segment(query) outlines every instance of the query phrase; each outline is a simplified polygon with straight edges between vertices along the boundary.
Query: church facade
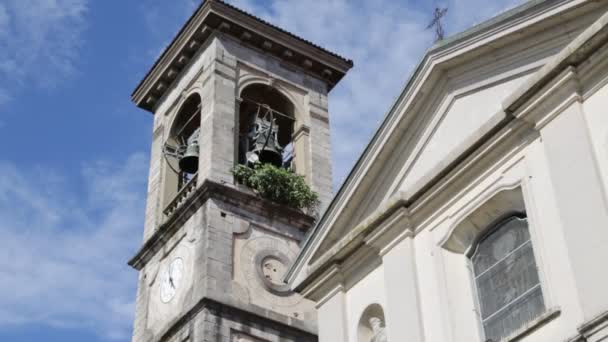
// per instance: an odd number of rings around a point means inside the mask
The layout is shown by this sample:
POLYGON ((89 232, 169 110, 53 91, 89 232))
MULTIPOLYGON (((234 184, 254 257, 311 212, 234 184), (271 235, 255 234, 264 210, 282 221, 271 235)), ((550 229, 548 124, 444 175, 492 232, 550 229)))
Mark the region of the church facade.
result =
POLYGON ((529 2, 435 45, 426 54, 389 113, 309 237, 286 277, 291 287, 316 304, 318 319, 318 337, 320 342, 366 342, 370 341, 417 342, 459 342, 542 341, 596 342, 608 340, 608 118, 608 1, 549 0, 529 2))
POLYGON ((154 115, 143 245, 128 263, 139 272, 133 342, 279 342, 479 342, 536 341, 600 342, 608 338, 608 170, 608 2, 595 0, 534 0, 457 35, 436 43, 425 55, 338 193, 332 195, 328 94, 354 64, 350 61, 219 0, 207 0, 198 8, 131 95, 136 105, 154 115), (311 213, 265 199, 238 180, 231 170, 236 166, 250 167, 259 159, 296 172, 319 195, 321 215, 316 221, 311 213))

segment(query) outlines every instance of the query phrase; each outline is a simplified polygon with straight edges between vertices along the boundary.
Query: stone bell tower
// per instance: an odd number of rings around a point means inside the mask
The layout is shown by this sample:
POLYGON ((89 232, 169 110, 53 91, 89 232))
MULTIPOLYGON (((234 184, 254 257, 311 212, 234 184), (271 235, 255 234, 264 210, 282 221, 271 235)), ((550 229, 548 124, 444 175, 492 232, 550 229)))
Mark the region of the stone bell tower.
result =
POLYGON ((327 94, 352 66, 352 62, 319 47, 221 1, 207 0, 198 8, 131 95, 135 105, 154 114, 152 146, 143 246, 129 262, 139 273, 133 341, 190 341, 316 341, 316 316, 313 304, 292 292, 283 281, 283 275, 299 251, 299 245, 315 219, 301 211, 263 199, 250 189, 236 182, 230 170, 237 164, 249 165, 258 160, 293 169, 304 177, 309 186, 319 194, 322 209, 329 203, 332 188, 327 94))

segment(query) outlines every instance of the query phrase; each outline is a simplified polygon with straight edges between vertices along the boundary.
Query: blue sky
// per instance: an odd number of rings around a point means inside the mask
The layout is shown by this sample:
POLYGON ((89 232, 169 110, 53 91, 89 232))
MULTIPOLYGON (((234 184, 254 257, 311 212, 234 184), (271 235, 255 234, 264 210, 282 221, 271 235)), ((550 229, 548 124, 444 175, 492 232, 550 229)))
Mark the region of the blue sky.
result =
MULTIPOLYGON (((130 341, 136 273, 125 264, 141 243, 152 116, 130 104, 130 93, 162 50, 199 3, 195 0, 0 0, 0 341, 130 341)), ((432 31, 425 30, 436 2, 428 0, 236 0, 230 2, 291 31, 354 60, 355 67, 330 96, 335 185, 342 181, 417 62, 433 40, 432 31)), ((445 0, 438 3, 451 7, 446 21, 448 33, 454 33, 525 1, 521 0, 445 0)))

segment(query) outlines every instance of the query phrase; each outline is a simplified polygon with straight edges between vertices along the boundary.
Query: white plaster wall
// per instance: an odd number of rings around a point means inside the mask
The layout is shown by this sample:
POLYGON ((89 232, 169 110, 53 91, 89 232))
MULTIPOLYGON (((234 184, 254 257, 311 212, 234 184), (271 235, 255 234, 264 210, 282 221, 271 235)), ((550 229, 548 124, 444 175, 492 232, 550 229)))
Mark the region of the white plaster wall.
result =
POLYGON ((584 108, 585 116, 588 126, 591 140, 596 158, 596 161, 600 170, 605 190, 608 190, 608 101, 608 86, 605 85, 584 102, 584 108))
POLYGON ((577 294, 572 266, 570 262, 564 235, 560 233, 562 224, 559 214, 552 182, 550 178, 548 166, 541 139, 537 139, 526 148, 523 163, 526 169, 523 175, 525 181, 524 198, 526 206, 535 256, 541 277, 541 283, 546 306, 548 310, 555 309, 560 310, 560 315, 544 327, 538 330, 528 337, 532 341, 548 341, 552 338, 571 336, 583 319, 577 294))
MULTIPOLYGON (((436 210, 434 215, 415 227, 414 252, 417 293, 424 335, 420 342, 483 342, 481 325, 478 317, 474 287, 468 259, 462 254, 448 251, 441 246, 451 228, 500 189, 521 187, 530 226, 530 232, 547 312, 558 312, 551 318, 516 341, 545 342, 565 341, 577 335, 581 325, 608 309, 607 291, 608 276, 603 265, 608 259, 606 224, 608 196, 608 86, 604 86, 582 104, 575 103, 567 107, 537 132, 537 138, 515 153, 506 156, 469 185, 459 194, 454 194, 445 206, 436 210)), ((523 75, 473 91, 458 98, 443 109, 443 117, 427 134, 431 137, 400 185, 406 192, 436 167, 449 161, 457 147, 476 135, 500 108, 502 99, 524 82, 530 75, 523 75)), ((358 321, 362 311, 382 295, 382 277, 377 276, 387 269, 376 269, 346 294, 349 341, 356 341, 358 321)), ((406 301, 405 294, 383 299, 389 303, 406 301)), ((399 176, 385 181, 399 185, 399 176)), ((392 316, 388 324, 400 324, 392 316)), ((546 108, 558 107, 556 103, 548 103, 546 108)), ((392 276, 384 274, 385 281, 392 276)))
MULTIPOLYGON (((560 219, 548 171, 541 140, 537 139, 522 151, 505 160, 492 172, 479 179, 477 184, 461 194, 455 195, 453 201, 425 228, 432 232, 434 242, 429 248, 436 250, 432 253, 437 259, 434 271, 439 282, 437 297, 443 298, 443 306, 447 312, 449 331, 446 341, 483 341, 469 259, 463 254, 451 252, 441 247, 442 241, 451 233, 451 228, 494 194, 502 189, 518 186, 522 189, 536 261, 539 271, 545 304, 547 311, 559 310, 561 314, 530 334, 521 341, 559 341, 574 335, 577 328, 583 321, 564 237, 560 232, 560 219)), ((431 333, 439 327, 431 327, 426 330, 431 333)), ((428 341, 442 341, 434 338, 428 341)))
MULTIPOLYGON (((560 312, 552 318, 517 341, 527 342, 546 342, 563 341, 576 335, 579 326, 591 318, 587 312, 597 312, 596 307, 603 305, 600 301, 591 306, 582 299, 595 297, 601 301, 602 295, 593 295, 593 291, 600 290, 576 277, 573 266, 581 262, 580 256, 586 253, 585 246, 578 245, 569 231, 580 229, 564 220, 563 201, 576 202, 577 193, 558 191, 555 176, 547 149, 553 149, 568 154, 574 137, 569 131, 576 127, 558 121, 555 127, 551 121, 546 127, 553 131, 553 135, 564 137, 563 141, 559 140, 541 139, 542 134, 518 152, 504 158, 492 169, 450 200, 444 207, 437 210, 435 215, 415 228, 419 230, 413 240, 418 299, 425 342, 483 342, 472 278, 468 260, 465 255, 448 251, 442 247, 442 243, 457 223, 502 189, 521 187, 530 226, 530 232, 539 273, 547 312, 560 312), (555 142, 559 141, 559 146, 545 146, 555 142)), ((386 268, 379 266, 346 293, 346 309, 348 341, 357 342, 357 328, 361 314, 370 304, 378 303, 386 307, 385 303, 411 302, 411 293, 385 298, 386 281, 393 276, 384 274, 386 268)), ((608 163, 602 156, 608 155, 608 117, 605 113, 605 105, 608 101, 608 87, 604 87, 583 104, 585 111, 577 114, 585 116, 593 152, 602 175, 603 185, 607 185, 608 163)), ((595 228, 585 230, 587 242, 602 238, 602 231, 595 228)), ((573 185, 581 182, 580 175, 573 169, 568 179, 573 185)), ((597 281, 603 281, 607 276, 597 268, 593 273, 597 281)), ((389 324, 399 324, 399 318, 389 317, 389 324)), ((576 112, 563 114, 575 119, 576 112)), ((576 207, 570 207, 569 212, 576 213, 576 207)), ((404 239, 398 246, 410 242, 404 239)), ((581 153, 573 153, 575 158, 581 153)))
MULTIPOLYGON (((419 226, 414 241, 414 256, 422 325, 424 329, 424 342, 483 342, 480 323, 477 315, 473 281, 466 256, 446 250, 440 246, 454 225, 498 191, 516 186, 521 187, 530 226, 530 231, 541 282, 547 312, 559 312, 556 316, 527 334, 519 341, 532 342, 545 342, 562 341, 577 334, 577 328, 591 317, 585 311, 597 312, 596 308, 604 304, 598 302, 592 307, 580 300, 597 288, 593 287, 581 293, 590 284, 586 282, 582 283, 573 270, 574 264, 580 263, 579 257, 585 253, 585 247, 578 245, 567 232, 577 228, 563 220, 564 211, 558 204, 569 196, 568 203, 576 200, 577 193, 557 191, 556 176, 552 172, 547 149, 557 149, 562 154, 569 154, 575 136, 568 132, 576 127, 556 120, 557 126, 551 122, 546 126, 553 134, 565 138, 549 142, 554 144, 559 140, 559 146, 545 146, 548 142, 539 137, 520 151, 502 160, 489 172, 485 174, 460 194, 454 194, 453 199, 433 217, 419 226)), ((383 279, 392 278, 384 274, 384 269, 381 265, 348 291, 346 297, 346 312, 349 337, 348 341, 357 342, 357 327, 362 312, 369 304, 376 303, 406 301, 405 295, 385 298, 383 279)), ((565 113, 570 117, 584 114, 596 163, 601 172, 604 186, 608 186, 608 161, 603 157, 608 155, 608 116, 605 112, 605 105, 608 101, 608 87, 604 87, 583 104, 584 111, 565 113)), ((603 235, 599 230, 587 229, 587 240, 601 239, 603 235)), ((573 185, 583 181, 573 168, 568 179, 573 185)), ((594 274, 597 281, 606 278, 605 274, 596 270, 594 274)), ((399 324, 398 320, 392 318, 390 324, 399 324)), ((574 153, 574 158, 581 153, 574 153)))
MULTIPOLYGON (((558 315, 524 337, 519 341, 534 342, 546 342, 561 341, 576 335, 578 326, 585 321, 582 313, 565 237, 562 233, 562 223, 556 201, 542 140, 538 138, 521 151, 502 161, 494 170, 486 175, 461 194, 455 194, 454 199, 434 217, 423 224, 414 239, 414 256, 422 325, 424 329, 424 342, 483 342, 480 323, 477 314, 474 290, 468 260, 465 255, 448 251, 441 247, 441 243, 456 223, 499 190, 516 186, 521 186, 528 216, 535 255, 540 275, 547 312, 559 311, 558 315)), ((349 341, 357 342, 357 328, 361 314, 370 304, 392 302, 407 301, 407 295, 385 298, 384 269, 381 265, 349 290, 346 296, 346 312, 349 341)), ((390 324, 399 324, 398 320, 391 318, 390 324)), ((405 240, 399 244, 409 243, 405 240)))
POLYGON ((571 262, 579 299, 585 320, 590 320, 608 309, 608 275, 597 271, 606 267, 605 262, 608 258, 608 228, 608 216, 605 193, 593 151, 582 103, 574 102, 566 108, 554 119, 541 130, 545 155, 557 205, 562 226, 556 232, 564 235, 570 262, 571 262))
POLYGON ((449 314, 446 305, 446 301, 444 289, 446 285, 441 274, 438 270, 436 255, 437 253, 431 232, 427 229, 418 233, 414 239, 415 245, 416 271, 418 275, 420 299, 420 303, 422 315, 422 321, 426 341, 437 341, 448 342, 452 341, 450 332, 449 314))
POLYGON ((333 295, 321 304, 318 308, 318 333, 319 341, 347 342, 347 319, 345 298, 346 294, 342 291, 337 291, 333 295))
POLYGON ((413 240, 410 236, 406 236, 399 243, 388 250, 382 257, 384 268, 386 299, 385 315, 386 321, 388 339, 394 341, 421 341, 424 335, 423 331, 422 320, 420 313, 420 302, 418 282, 418 278, 416 270, 416 260, 414 256, 414 244, 413 240))
POLYGON ((600 15, 602 11, 592 11, 579 17, 566 19, 562 23, 527 37, 523 37, 514 44, 498 47, 489 54, 481 54, 461 65, 447 69, 445 77, 441 82, 446 84, 448 96, 437 108, 426 109, 429 115, 436 115, 429 127, 425 128, 425 136, 414 160, 409 162, 400 186, 402 190, 415 190, 421 185, 417 182, 429 177, 437 166, 453 160, 457 153, 470 144, 472 139, 487 131, 483 126, 491 121, 493 116, 502 110, 501 104, 503 100, 522 84, 600 15))
POLYGON ((460 95, 449 103, 436 123, 431 124, 429 135, 421 152, 416 158, 415 163, 407 174, 402 185, 402 190, 408 190, 436 167, 454 157, 453 152, 464 143, 477 135, 484 125, 488 123, 501 108, 502 100, 528 79, 531 74, 525 74, 499 83, 486 86, 466 94, 460 95))
POLYGON ((373 304, 378 304, 384 308, 386 303, 384 281, 384 267, 381 265, 369 273, 366 277, 350 288, 346 294, 346 310, 347 320, 348 342, 368 342, 357 340, 358 331, 357 330, 360 318, 367 307, 373 304))
POLYGON ((442 290, 446 292, 446 308, 449 312, 452 338, 453 341, 477 341, 481 337, 480 332, 481 332, 476 305, 476 300, 473 288, 472 274, 469 265, 469 261, 464 255, 450 252, 442 249, 439 256, 442 268, 436 271, 442 273, 446 280, 445 285, 442 290))

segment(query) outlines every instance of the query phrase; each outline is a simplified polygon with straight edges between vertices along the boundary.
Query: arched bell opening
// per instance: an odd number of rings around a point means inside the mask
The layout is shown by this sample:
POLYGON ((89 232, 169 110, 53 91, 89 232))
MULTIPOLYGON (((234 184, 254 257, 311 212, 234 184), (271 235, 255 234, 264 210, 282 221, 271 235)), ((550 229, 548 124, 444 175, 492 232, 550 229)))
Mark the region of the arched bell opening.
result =
POLYGON ((262 84, 254 84, 245 88, 240 95, 241 101, 239 110, 238 155, 238 163, 250 166, 256 163, 270 163, 276 166, 288 168, 292 166, 294 155, 292 136, 294 131, 295 115, 295 106, 290 100, 275 88, 262 84))
POLYGON ((166 202, 170 202, 181 189, 190 182, 194 175, 198 172, 199 162, 199 147, 201 116, 201 98, 199 94, 193 94, 184 101, 176 115, 169 131, 168 137, 163 147, 163 152, 168 168, 165 179, 165 184, 166 202))

